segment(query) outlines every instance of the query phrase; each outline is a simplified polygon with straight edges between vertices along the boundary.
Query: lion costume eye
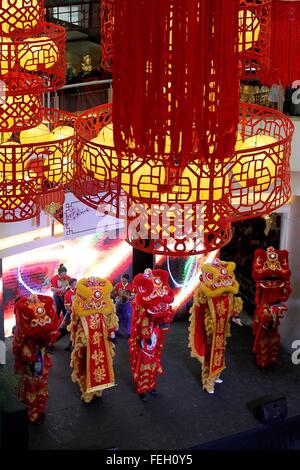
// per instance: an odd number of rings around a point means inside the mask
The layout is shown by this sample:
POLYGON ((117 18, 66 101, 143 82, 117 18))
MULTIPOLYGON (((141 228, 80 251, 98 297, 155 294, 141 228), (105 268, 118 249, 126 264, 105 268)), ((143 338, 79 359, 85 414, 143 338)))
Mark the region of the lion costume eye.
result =
POLYGON ((211 273, 207 273, 206 272, 205 277, 208 281, 212 281, 213 279, 213 275, 211 273))
POLYGON ((38 320, 34 319, 31 320, 31 325, 33 328, 37 326, 38 324, 38 320))
POLYGON ((95 291, 94 296, 97 300, 98 299, 102 297, 101 291, 95 291))
POLYGON ((227 273, 227 269, 226 268, 222 268, 221 270, 221 274, 224 275, 228 274, 227 273))

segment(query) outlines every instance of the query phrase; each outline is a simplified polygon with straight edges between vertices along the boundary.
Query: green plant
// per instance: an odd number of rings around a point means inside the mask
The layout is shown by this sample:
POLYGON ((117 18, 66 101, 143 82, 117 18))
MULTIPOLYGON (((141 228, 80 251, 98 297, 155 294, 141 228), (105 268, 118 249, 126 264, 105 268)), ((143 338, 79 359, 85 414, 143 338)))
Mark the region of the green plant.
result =
POLYGON ((18 376, 13 374, 6 366, 1 365, 0 368, 0 408, 6 400, 13 394, 15 393, 16 388, 18 381, 18 376))

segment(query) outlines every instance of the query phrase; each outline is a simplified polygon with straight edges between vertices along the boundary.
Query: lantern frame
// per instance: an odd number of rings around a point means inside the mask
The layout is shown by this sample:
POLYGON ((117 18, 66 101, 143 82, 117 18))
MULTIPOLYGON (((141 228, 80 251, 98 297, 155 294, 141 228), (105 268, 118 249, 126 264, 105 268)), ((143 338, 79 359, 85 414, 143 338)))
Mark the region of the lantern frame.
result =
MULTIPOLYGON (((19 133, 15 133, 11 139, 15 139, 15 144, 8 142, 0 145, 0 207, 2 211, 0 222, 7 222, 24 220, 23 214, 27 218, 35 217, 37 210, 33 211, 33 203, 39 205, 39 198, 42 194, 54 192, 61 189, 69 189, 75 170, 74 154, 75 148, 75 134, 61 139, 55 138, 37 142, 30 142, 24 143, 16 142, 19 138, 19 133)), ((76 116, 70 113, 55 109, 43 108, 42 120, 49 126, 50 133, 56 128, 62 126, 74 127, 76 116)))
MULTIPOLYGON (((222 164, 211 159, 207 164, 203 164, 199 159, 195 150, 194 160, 189 162, 184 169, 179 169, 174 173, 170 172, 170 187, 163 181, 157 184, 158 188, 152 189, 147 188, 149 181, 145 181, 144 189, 139 189, 142 184, 143 175, 139 177, 140 166, 146 165, 149 171, 149 159, 142 160, 134 155, 132 149, 122 157, 117 156, 112 146, 101 144, 94 139, 103 128, 112 122, 112 114, 111 105, 102 105, 82 113, 75 125, 77 138, 76 145, 77 172, 82 178, 77 187, 86 180, 95 180, 94 189, 99 188, 104 195, 97 199, 94 194, 93 202, 86 200, 87 204, 95 208, 103 201, 107 202, 107 196, 112 193, 112 200, 118 195, 125 194, 129 197, 145 203, 158 202, 180 203, 195 202, 205 204, 209 199, 222 200, 224 205, 237 216, 248 217, 248 211, 254 217, 276 209, 285 203, 288 197, 289 175, 289 160, 291 153, 291 141, 294 127, 290 120, 282 113, 272 109, 245 103, 240 103, 240 120, 238 129, 243 140, 256 135, 271 136, 275 139, 274 143, 242 150, 236 149, 234 156, 225 158, 222 164), (276 158, 278 162, 278 170, 270 179, 268 186, 275 186, 269 190, 268 199, 263 204, 257 203, 254 196, 253 202, 249 204, 247 214, 244 209, 245 191, 237 191, 237 184, 231 174, 232 170, 238 165, 244 165, 241 161, 247 157, 249 159, 248 166, 261 154, 259 159, 262 163, 262 169, 267 168, 270 158, 276 167, 276 158), (196 187, 185 174, 186 169, 195 173, 195 177, 199 179, 199 183, 196 187), (171 193, 171 187, 176 186, 176 180, 181 189, 177 189, 176 194, 171 193), (212 183, 203 187, 200 183, 210 178, 212 183), (234 205, 228 202, 229 196, 235 200, 234 205), (129 177, 129 181, 125 186, 124 181, 125 176, 129 177), (134 183, 134 175, 138 173, 138 181, 134 183), (196 194, 191 199, 191 190, 196 194), (274 180, 280 179, 280 184, 274 180), (220 195, 215 193, 221 191, 220 195), (83 159, 83 150, 85 154, 83 159)), ((242 179, 243 187, 248 188, 251 194, 253 184, 251 172, 244 169, 242 179)), ((166 175, 167 169, 164 160, 157 159, 151 168, 166 175)), ((259 177, 253 195, 266 192, 266 182, 260 183, 259 177)), ((78 192, 79 196, 86 194, 84 189, 78 192)), ((159 176, 153 176, 151 183, 156 184, 155 180, 159 176)), ((151 178, 151 172, 144 175, 151 178)))
POLYGON ((252 78, 263 77, 269 71, 270 65, 270 48, 271 26, 272 0, 240 0, 239 21, 239 45, 240 77, 242 80, 252 78), (256 29, 259 28, 258 38, 255 42, 256 29), (249 35, 252 46, 249 48, 249 35))
MULTIPOLYGON (((49 23, 44 22, 42 30, 38 34, 34 34, 29 38, 24 37, 22 41, 19 36, 13 39, 13 41, 3 38, 0 44, 0 52, 1 78, 10 81, 14 78, 16 74, 32 72, 33 75, 41 78, 37 92, 42 93, 55 90, 63 86, 66 80, 66 58, 65 54, 66 48, 66 33, 63 27, 49 23), (39 62, 42 56, 44 62, 39 62), (56 56, 56 60, 53 59, 53 55, 56 56)), ((23 90, 25 95, 27 90, 23 90)))
POLYGON ((0 132, 15 131, 26 129, 38 125, 42 119, 42 102, 39 90, 42 82, 38 76, 21 73, 14 73, 8 81, 5 77, 2 81, 1 111, 0 126, 0 132))
POLYGON ((8 0, 7 3, 12 2, 12 6, 11 10, 5 6, 3 8, 3 2, 1 2, 0 9, 0 36, 3 37, 5 36, 10 37, 18 36, 22 35, 22 37, 29 36, 41 32, 43 27, 44 7, 44 0, 37 0, 36 4, 32 4, 32 0, 8 0), (22 29, 14 27, 15 24, 19 17, 23 23, 22 29), (11 25, 7 32, 4 28, 4 25, 11 25), (37 21, 33 27, 31 24, 32 20, 31 18, 37 21))
POLYGON ((257 135, 262 135, 274 139, 270 144, 244 149, 237 146, 234 156, 225 158, 222 164, 211 161, 205 164, 196 159, 188 163, 184 169, 170 175, 169 186, 165 184, 165 180, 158 183, 160 169, 165 178, 168 170, 164 161, 158 159, 151 168, 148 158, 144 161, 132 156, 132 151, 122 157, 118 157, 113 147, 95 141, 91 142, 103 128, 112 123, 112 110, 110 105, 101 105, 80 115, 75 125, 76 133, 76 177, 73 184, 73 191, 77 198, 94 209, 105 208, 109 214, 126 220, 127 239, 130 244, 143 251, 174 256, 203 253, 219 249, 229 241, 231 236, 231 223, 238 220, 260 216, 274 211, 286 203, 290 197, 290 174, 289 161, 291 153, 291 143, 294 126, 288 118, 277 110, 241 103, 240 112, 239 134, 241 141, 257 135), (143 218, 145 238, 138 238, 130 231, 140 214, 135 212, 134 206, 150 207, 164 204, 175 205, 182 220, 190 220, 190 226, 197 230, 197 219, 200 210, 203 216, 202 227, 204 236, 175 240, 159 237, 165 228, 159 222, 154 232, 150 230, 152 221, 143 218), (150 173, 143 174, 138 172, 144 164, 150 173), (121 199, 125 199, 126 210, 122 209, 121 199), (186 217, 184 213, 186 206, 190 212, 186 217), (124 182, 124 177, 128 177, 127 188, 124 182), (141 190, 143 177, 146 177, 141 190), (156 176, 150 172, 156 170, 156 176))

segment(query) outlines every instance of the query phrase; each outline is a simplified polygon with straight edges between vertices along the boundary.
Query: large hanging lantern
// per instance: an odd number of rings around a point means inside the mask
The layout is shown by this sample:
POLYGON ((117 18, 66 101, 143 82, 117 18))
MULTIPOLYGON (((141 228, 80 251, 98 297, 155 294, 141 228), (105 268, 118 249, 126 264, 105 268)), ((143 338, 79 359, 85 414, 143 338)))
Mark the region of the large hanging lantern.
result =
POLYGON ((287 117, 274 110, 251 105, 241 104, 235 154, 221 163, 214 162, 212 158, 205 164, 195 155, 195 159, 179 171, 174 172, 158 160, 155 164, 149 160, 144 161, 130 153, 121 158, 117 156, 112 136, 112 108, 107 104, 83 113, 76 124, 77 138, 77 172, 73 184, 73 191, 78 198, 86 204, 96 209, 104 208, 109 214, 126 219, 127 239, 132 245, 145 251, 176 256, 186 254, 199 254, 218 249, 227 244, 231 236, 231 223, 237 220, 259 216, 274 211, 287 202, 290 196, 289 174, 289 163, 293 125, 287 117), (168 233, 165 224, 169 224, 168 233))
POLYGON ((73 191, 79 199, 92 207, 124 219, 128 243, 143 251, 174 256, 206 253, 226 245, 231 237, 231 223, 237 220, 259 216, 274 211, 287 202, 290 196, 289 167, 293 126, 287 117, 273 110, 244 104, 240 108, 235 94, 239 89, 238 58, 245 65, 251 59, 257 70, 263 70, 267 44, 261 43, 267 30, 263 14, 259 15, 257 11, 269 12, 270 1, 243 2, 244 14, 239 16, 239 2, 203 1, 136 2, 132 0, 112 0, 113 22, 112 48, 113 52, 114 102, 83 113, 76 124, 77 141, 76 162, 76 176, 73 183, 73 191), (241 28, 250 24, 249 17, 253 23, 251 37, 241 28), (257 17, 252 17, 255 5, 257 17))
POLYGON ((293 81, 299 80, 300 76, 299 49, 300 51, 300 1, 290 0, 273 0, 272 24, 271 45, 271 62, 269 83, 280 83, 283 87, 287 86, 291 86, 293 81))
POLYGON ((64 190, 69 187, 74 174, 74 126, 75 118, 72 114, 53 109, 42 109, 41 104, 41 93, 57 89, 65 83, 65 30, 59 26, 43 22, 43 1, 29 0, 4 0, 0 7, 1 28, 2 35, 0 42, 0 76, 3 86, 0 106, 1 110, 0 127, 0 222, 20 221, 38 215, 41 207, 46 211, 48 206, 42 204, 47 200, 54 200, 58 193, 61 201, 64 190))
POLYGON ((238 50, 240 65, 240 73, 241 79, 261 78, 268 72, 270 65, 270 47, 271 25, 271 20, 272 0, 240 0, 239 19, 239 29, 238 50))

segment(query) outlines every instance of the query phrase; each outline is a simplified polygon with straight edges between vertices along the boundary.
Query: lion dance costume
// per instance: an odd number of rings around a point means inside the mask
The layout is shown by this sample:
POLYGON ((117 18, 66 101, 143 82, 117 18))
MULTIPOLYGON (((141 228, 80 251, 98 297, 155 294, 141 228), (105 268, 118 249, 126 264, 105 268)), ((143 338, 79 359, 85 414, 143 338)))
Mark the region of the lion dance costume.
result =
POLYGON ((133 285, 136 293, 136 297, 133 301, 133 310, 131 336, 129 340, 131 369, 138 393, 145 401, 145 393, 149 391, 155 391, 157 376, 158 373, 162 373, 161 358, 165 334, 169 329, 170 324, 174 317, 174 313, 170 305, 174 299, 173 293, 168 284, 168 272, 158 269, 154 270, 146 269, 143 274, 138 274, 133 281, 133 285))
POLYGON ((256 355, 257 366, 263 367, 277 363, 280 344, 280 338, 279 329, 280 321, 287 309, 286 305, 283 302, 287 301, 291 292, 290 283, 290 273, 288 261, 288 252, 285 250, 276 250, 272 247, 269 247, 266 252, 260 249, 255 252, 253 267, 253 277, 256 283, 256 291, 255 298, 256 308, 253 321, 253 333, 255 337, 253 350, 256 355))
POLYGON ((191 350, 191 356, 196 358, 201 362, 202 368, 202 383, 203 389, 210 393, 214 393, 214 386, 216 382, 221 383, 220 375, 225 367, 225 352, 226 340, 230 335, 230 318, 239 314, 242 309, 242 301, 240 297, 235 297, 239 289, 239 285, 236 280, 234 272, 235 268, 235 263, 231 262, 226 262, 216 259, 210 264, 204 264, 202 268, 202 273, 200 277, 200 286, 195 292, 193 305, 191 309, 189 343, 191 350))
POLYGON ((112 359, 114 355, 114 347, 109 338, 111 334, 118 328, 118 320, 115 312, 115 308, 110 296, 113 287, 111 283, 106 279, 95 277, 81 279, 77 285, 76 296, 72 305, 71 322, 68 328, 71 334, 71 338, 73 349, 71 356, 72 380, 80 385, 81 397, 88 404, 95 396, 100 397, 102 394, 102 390, 114 386, 115 382, 112 359))
POLYGON ((16 325, 13 341, 14 365, 15 373, 20 375, 19 390, 19 399, 28 407, 28 417, 31 422, 38 422, 45 413, 46 404, 48 397, 48 392, 47 388, 48 380, 48 371, 52 364, 51 359, 45 349, 52 345, 56 340, 58 333, 58 319, 52 298, 44 295, 29 295, 31 296, 21 298, 15 303, 16 325))

